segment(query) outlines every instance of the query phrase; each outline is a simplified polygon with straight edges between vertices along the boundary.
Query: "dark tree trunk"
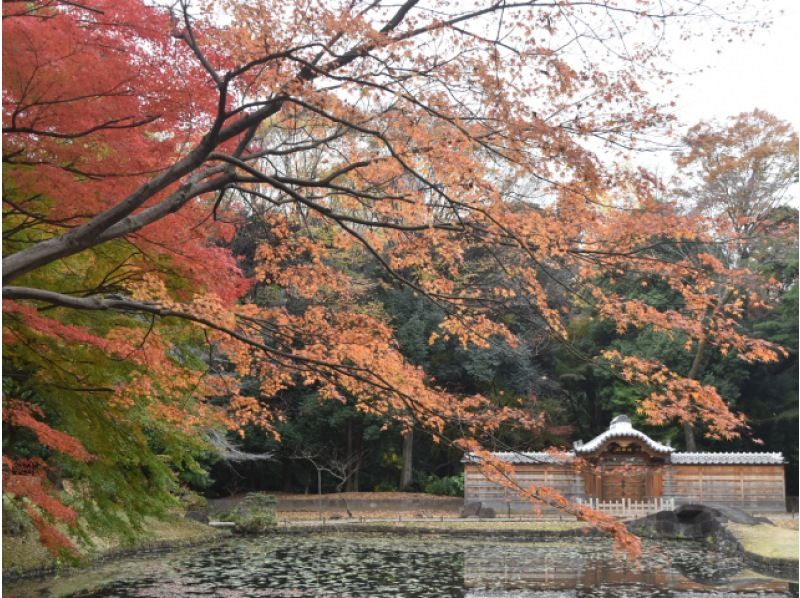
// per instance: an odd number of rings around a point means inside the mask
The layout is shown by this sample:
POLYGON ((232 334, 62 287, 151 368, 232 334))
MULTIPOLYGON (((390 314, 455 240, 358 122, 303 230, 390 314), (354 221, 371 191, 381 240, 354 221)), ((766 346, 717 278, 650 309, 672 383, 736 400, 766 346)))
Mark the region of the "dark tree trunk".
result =
MULTIPOLYGON (((698 380, 702 372, 703 360, 707 344, 706 337, 703 337, 698 344, 696 352, 690 369, 687 376, 688 379, 698 380)), ((694 426, 686 421, 682 426, 684 434, 686 449, 689 452, 696 452, 697 446, 694 426)))
POLYGON ((402 463, 403 461, 400 483, 400 490, 403 491, 408 490, 412 482, 413 464, 413 427, 403 436, 402 455, 402 463))
POLYGON ((353 459, 353 429, 352 420, 348 420, 347 427, 347 448, 346 457, 347 469, 346 473, 347 477, 345 487, 346 492, 354 492, 354 464, 352 463, 353 459))
POLYGON ((694 428, 693 425, 685 421, 682 425, 687 453, 688 452, 696 452, 697 448, 694 428))

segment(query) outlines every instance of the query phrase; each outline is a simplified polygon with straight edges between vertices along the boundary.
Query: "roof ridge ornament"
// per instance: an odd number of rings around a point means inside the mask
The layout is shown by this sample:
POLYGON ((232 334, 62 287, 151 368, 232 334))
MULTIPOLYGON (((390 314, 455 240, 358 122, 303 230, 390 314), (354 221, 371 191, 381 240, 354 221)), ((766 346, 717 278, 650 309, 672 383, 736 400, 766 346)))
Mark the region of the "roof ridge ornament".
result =
POLYGON ((606 441, 615 438, 635 438, 643 442, 650 450, 663 454, 667 454, 675 451, 672 447, 661 443, 651 438, 644 433, 633 428, 630 418, 626 415, 618 415, 612 419, 607 430, 581 446, 574 445, 574 449, 576 453, 583 454, 591 453, 601 448, 606 441))
POLYGON ((609 428, 610 429, 614 428, 620 424, 629 424, 632 428, 632 424, 630 418, 626 415, 622 414, 613 418, 610 423, 609 428))

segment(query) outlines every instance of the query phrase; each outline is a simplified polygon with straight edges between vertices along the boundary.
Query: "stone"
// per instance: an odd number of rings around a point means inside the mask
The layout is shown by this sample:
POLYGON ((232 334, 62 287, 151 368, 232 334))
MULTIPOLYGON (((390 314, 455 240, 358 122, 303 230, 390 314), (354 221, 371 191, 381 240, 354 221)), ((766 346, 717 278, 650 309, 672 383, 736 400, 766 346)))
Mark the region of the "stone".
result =
POLYGON ((459 513, 460 518, 474 517, 478 516, 481 509, 482 503, 480 501, 465 503, 459 513))
POLYGON ((481 506, 478 512, 478 518, 487 518, 491 519, 496 517, 496 513, 494 509, 490 507, 485 507, 481 506))
POLYGON ((728 506, 719 506, 714 508, 719 512, 720 520, 744 524, 752 525, 760 523, 769 522, 765 517, 756 517, 739 508, 728 506))

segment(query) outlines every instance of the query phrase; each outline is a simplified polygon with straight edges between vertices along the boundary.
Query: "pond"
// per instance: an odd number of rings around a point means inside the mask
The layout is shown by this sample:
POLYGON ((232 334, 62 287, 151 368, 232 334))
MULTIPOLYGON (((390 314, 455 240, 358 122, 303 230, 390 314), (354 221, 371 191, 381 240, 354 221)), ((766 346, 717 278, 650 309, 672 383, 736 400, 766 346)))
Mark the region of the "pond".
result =
POLYGON ((328 534, 315 536, 273 536, 253 538, 231 538, 223 542, 160 555, 128 559, 46 580, 4 584, 4 596, 157 597, 210 596, 233 597, 377 596, 506 598, 511 597, 666 597, 670 596, 713 597, 758 597, 798 596, 797 584, 760 575, 743 567, 742 561, 706 551, 702 545, 686 542, 646 543, 643 558, 635 565, 613 555, 609 541, 591 538, 554 542, 509 542, 421 537, 416 538, 350 534, 328 534))

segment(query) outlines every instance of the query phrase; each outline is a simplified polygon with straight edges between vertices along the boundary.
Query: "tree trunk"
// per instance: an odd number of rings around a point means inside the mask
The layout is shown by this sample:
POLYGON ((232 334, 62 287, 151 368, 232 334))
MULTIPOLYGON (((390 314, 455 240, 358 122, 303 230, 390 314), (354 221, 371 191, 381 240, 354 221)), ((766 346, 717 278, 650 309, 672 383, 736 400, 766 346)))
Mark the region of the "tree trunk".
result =
POLYGON ((400 483, 400 490, 403 491, 408 490, 412 482, 413 464, 413 427, 403 436, 402 455, 402 469, 400 483))
POLYGON ((353 458, 353 431, 352 420, 349 418, 347 425, 347 443, 346 462, 347 466, 346 473, 347 477, 345 487, 345 492, 353 492, 354 485, 353 466, 352 462, 353 458))
MULTIPOLYGON (((687 376, 688 379, 698 380, 702 372, 703 359, 707 345, 706 337, 704 336, 699 342, 697 348, 691 367, 687 376)), ((696 452, 697 448, 694 426, 688 422, 682 424, 687 452, 696 452)))
POLYGON ((682 427, 684 434, 686 449, 687 452, 696 452, 697 448, 695 436, 694 429, 693 425, 687 422, 682 423, 682 427))

